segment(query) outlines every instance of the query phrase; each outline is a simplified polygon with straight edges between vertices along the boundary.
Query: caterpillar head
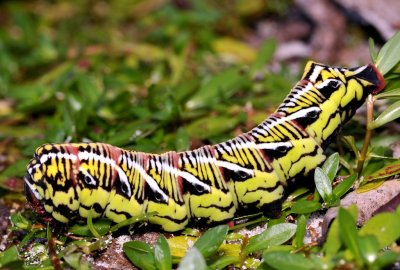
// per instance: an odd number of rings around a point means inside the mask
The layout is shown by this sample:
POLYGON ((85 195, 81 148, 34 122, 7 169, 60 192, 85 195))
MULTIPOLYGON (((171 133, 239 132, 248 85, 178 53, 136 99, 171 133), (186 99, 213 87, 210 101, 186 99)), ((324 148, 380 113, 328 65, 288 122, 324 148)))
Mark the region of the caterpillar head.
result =
POLYGON ((385 82, 383 77, 374 65, 370 64, 354 68, 345 68, 331 67, 323 65, 311 61, 307 63, 302 79, 307 81, 312 84, 319 93, 328 101, 337 108, 342 117, 342 121, 347 121, 364 102, 366 98, 369 94, 375 94, 381 91, 385 87, 385 82))
POLYGON ((101 215, 108 200, 112 180, 116 184, 126 196, 130 196, 130 187, 127 181, 121 181, 117 170, 121 170, 115 164, 116 156, 120 154, 118 149, 114 149, 107 145, 94 143, 86 144, 81 144, 45 144, 37 149, 33 158, 27 166, 27 172, 25 176, 25 190, 26 196, 35 211, 41 215, 50 217, 62 222, 67 222, 77 216, 87 216, 89 211, 92 211, 93 217, 97 217, 101 215))
POLYGON ((288 118, 301 126, 324 147, 330 142, 331 138, 339 132, 343 124, 349 120, 363 103, 368 95, 377 93, 383 89, 385 85, 383 77, 374 65, 369 65, 353 68, 347 68, 331 67, 310 61, 306 66, 302 79, 289 94, 277 111, 278 115, 288 118))
MULTIPOLYGON (((77 179, 76 167, 77 157, 74 153, 69 153, 62 145, 56 144, 46 144, 36 149, 34 156, 31 160, 27 167, 27 171, 25 177, 25 193, 28 201, 36 212, 46 220, 50 220, 53 218, 62 222, 68 222, 67 216, 71 216, 71 209, 76 209, 79 204, 74 189, 76 182, 71 180, 77 179)), ((76 149, 72 145, 69 149, 76 149)))

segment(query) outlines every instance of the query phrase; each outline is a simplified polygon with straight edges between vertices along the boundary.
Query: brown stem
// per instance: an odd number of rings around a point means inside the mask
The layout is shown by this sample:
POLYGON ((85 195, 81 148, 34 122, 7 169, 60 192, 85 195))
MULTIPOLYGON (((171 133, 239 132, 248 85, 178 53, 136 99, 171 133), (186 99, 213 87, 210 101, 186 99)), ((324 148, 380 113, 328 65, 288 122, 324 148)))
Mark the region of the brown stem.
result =
POLYGON ((366 161, 369 146, 372 136, 372 129, 370 126, 374 119, 373 118, 373 111, 374 99, 373 95, 369 95, 367 99, 367 125, 366 130, 363 147, 362 148, 357 163, 357 169, 356 169, 358 176, 360 176, 362 172, 364 165, 365 159, 366 161))
POLYGON ((49 256, 51 260, 51 262, 55 270, 62 270, 63 268, 61 265, 61 263, 59 258, 57 255, 56 248, 55 237, 52 232, 49 240, 48 238, 48 240, 49 256))

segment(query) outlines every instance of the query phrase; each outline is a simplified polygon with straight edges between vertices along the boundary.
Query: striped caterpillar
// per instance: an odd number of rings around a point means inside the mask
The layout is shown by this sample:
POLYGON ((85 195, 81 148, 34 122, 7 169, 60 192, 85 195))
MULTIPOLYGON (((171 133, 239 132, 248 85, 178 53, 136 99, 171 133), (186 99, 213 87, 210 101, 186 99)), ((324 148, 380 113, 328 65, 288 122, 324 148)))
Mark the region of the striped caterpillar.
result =
POLYGON ((124 150, 107 144, 95 143, 46 144, 38 148, 27 168, 25 179, 25 187, 27 199, 38 213, 64 223, 74 220, 87 218, 90 212, 93 218, 106 217, 115 222, 120 222, 130 217, 144 213, 157 212, 148 220, 152 224, 159 225, 163 230, 172 232, 184 229, 190 220, 201 220, 207 223, 219 223, 233 218, 237 210, 253 211, 262 211, 267 216, 278 216, 281 210, 281 203, 286 186, 297 178, 308 174, 325 160, 324 150, 331 140, 364 102, 368 94, 380 92, 385 84, 383 77, 373 65, 367 65, 355 68, 337 68, 309 62, 306 66, 302 79, 298 82, 275 112, 255 128, 230 140, 212 146, 207 145, 193 151, 179 152, 169 152, 159 155, 124 150))

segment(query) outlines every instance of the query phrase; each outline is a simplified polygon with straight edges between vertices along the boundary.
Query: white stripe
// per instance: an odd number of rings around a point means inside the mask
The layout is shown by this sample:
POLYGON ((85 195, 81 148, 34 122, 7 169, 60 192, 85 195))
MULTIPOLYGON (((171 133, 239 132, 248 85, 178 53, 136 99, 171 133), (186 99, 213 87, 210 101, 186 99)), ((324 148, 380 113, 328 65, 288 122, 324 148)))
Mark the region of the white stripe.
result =
MULTIPOLYGON (((293 97, 291 98, 290 99, 291 102, 294 102, 300 97, 312 88, 313 85, 310 83, 309 83, 305 86, 307 87, 302 88, 302 89, 295 92, 293 90, 292 93, 293 97)), ((284 103, 283 105, 285 105, 284 103)))
POLYGON ((324 67, 318 65, 314 65, 314 69, 310 77, 309 76, 309 81, 314 82, 315 82, 317 78, 320 73, 324 68, 324 67))
POLYGON ((341 80, 333 79, 328 79, 323 82, 317 85, 316 88, 319 90, 327 86, 328 86, 328 84, 332 81, 336 81, 340 83, 341 85, 342 83, 342 81, 341 80))
POLYGON ((363 71, 365 70, 363 69, 365 69, 369 66, 366 65, 364 66, 362 66, 353 71, 355 75, 363 71))
POLYGON ((93 159, 112 166, 113 167, 116 165, 115 160, 100 155, 95 153, 91 153, 86 151, 82 152, 79 152, 78 155, 79 160, 86 160, 93 159))
POLYGON ((236 164, 224 161, 217 161, 217 166, 226 168, 232 171, 242 171, 250 175, 254 176, 254 171, 250 169, 244 168, 236 164))
POLYGON ((210 186, 203 182, 198 179, 198 178, 191 174, 187 172, 178 170, 174 168, 170 168, 173 170, 171 171, 176 171, 177 174, 192 184, 195 184, 203 187, 206 191, 210 192, 211 188, 210 186))
POLYGON ((160 188, 155 180, 145 172, 144 168, 139 164, 135 162, 130 159, 128 159, 128 162, 129 166, 137 170, 143 177, 146 182, 150 187, 152 190, 158 192, 162 196, 164 201, 167 202, 169 198, 160 188))
MULTIPOLYGON (((290 115, 279 118, 276 119, 276 121, 271 123, 272 124, 267 125, 267 128, 270 128, 288 121, 296 120, 296 119, 304 117, 310 112, 315 112, 313 111, 319 112, 321 109, 318 107, 317 107, 313 106, 315 107, 311 107, 304 109, 300 110, 290 115)), ((265 133, 265 130, 264 131, 265 133)))
POLYGON ((76 155, 72 154, 64 153, 57 152, 59 153, 53 153, 43 154, 40 158, 40 163, 44 163, 50 158, 60 158, 58 159, 64 158, 68 160, 76 161, 75 160, 77 159, 76 155))
POLYGON ((117 165, 116 169, 118 173, 120 181, 124 183, 127 186, 128 190, 127 195, 129 198, 132 194, 131 187, 125 172, 119 167, 117 165))
POLYGON ((34 195, 36 198, 36 199, 40 200, 42 199, 39 193, 36 188, 35 189, 31 183, 30 184, 28 180, 24 178, 25 183, 29 186, 30 190, 34 195))
POLYGON ((277 148, 282 146, 287 147, 291 147, 292 144, 289 142, 273 142, 271 143, 263 143, 257 144, 257 148, 260 149, 267 149, 276 150, 277 148))

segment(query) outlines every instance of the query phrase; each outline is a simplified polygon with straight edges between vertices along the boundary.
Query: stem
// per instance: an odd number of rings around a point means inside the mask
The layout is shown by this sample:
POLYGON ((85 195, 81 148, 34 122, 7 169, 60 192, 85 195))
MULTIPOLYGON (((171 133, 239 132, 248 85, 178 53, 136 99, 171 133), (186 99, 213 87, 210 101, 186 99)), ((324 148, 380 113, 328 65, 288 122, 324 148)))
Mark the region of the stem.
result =
POLYGON ((61 265, 61 263, 59 258, 57 255, 55 239, 55 237, 53 233, 50 228, 49 224, 48 222, 47 231, 48 249, 49 256, 53 267, 54 267, 55 270, 62 270, 63 268, 61 265))
POLYGON ((366 130, 363 147, 362 148, 357 162, 357 166, 356 170, 359 177, 360 176, 362 172, 364 165, 365 159, 366 161, 369 145, 372 137, 372 133, 373 129, 371 128, 371 124, 374 120, 373 115, 373 109, 374 101, 375 101, 374 97, 370 94, 367 99, 367 125, 366 130))

